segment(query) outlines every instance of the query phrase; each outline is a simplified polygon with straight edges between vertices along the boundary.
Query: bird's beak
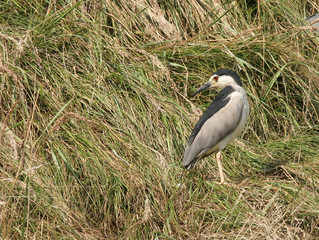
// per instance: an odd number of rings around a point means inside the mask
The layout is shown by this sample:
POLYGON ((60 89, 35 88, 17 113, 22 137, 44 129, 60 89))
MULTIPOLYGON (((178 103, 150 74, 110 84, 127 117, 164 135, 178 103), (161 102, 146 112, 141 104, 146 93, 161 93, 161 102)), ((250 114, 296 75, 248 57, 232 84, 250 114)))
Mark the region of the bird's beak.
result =
POLYGON ((208 82, 206 83, 197 90, 193 95, 193 97, 199 93, 211 87, 211 82, 208 82))

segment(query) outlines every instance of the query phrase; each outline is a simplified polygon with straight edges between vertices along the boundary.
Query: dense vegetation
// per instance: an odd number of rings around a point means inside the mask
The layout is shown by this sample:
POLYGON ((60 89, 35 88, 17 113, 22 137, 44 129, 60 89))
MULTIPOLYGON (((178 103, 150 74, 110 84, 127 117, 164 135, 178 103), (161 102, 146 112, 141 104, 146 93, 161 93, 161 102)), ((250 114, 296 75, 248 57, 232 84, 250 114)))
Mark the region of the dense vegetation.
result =
POLYGON ((33 1, 7 1, 0 3, 0 230, 0 239, 315 239, 319 238, 319 72, 319 34, 304 22, 306 16, 319 12, 317 0, 222 1, 218 0, 176 0, 160 1, 151 0, 33 1), (185 172, 181 164, 184 149, 194 124, 217 92, 208 91, 192 99, 192 93, 218 69, 224 67, 238 71, 248 94, 251 110, 246 129, 241 136, 223 152, 223 163, 228 184, 218 185, 218 170, 214 155, 201 160, 192 171, 185 172))

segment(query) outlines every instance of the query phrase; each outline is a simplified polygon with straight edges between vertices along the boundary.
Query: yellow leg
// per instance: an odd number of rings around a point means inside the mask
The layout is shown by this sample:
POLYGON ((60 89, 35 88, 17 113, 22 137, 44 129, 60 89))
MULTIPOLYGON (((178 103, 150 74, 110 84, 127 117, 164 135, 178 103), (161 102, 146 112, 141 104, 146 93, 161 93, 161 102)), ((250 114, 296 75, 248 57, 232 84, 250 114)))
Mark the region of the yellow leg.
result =
POLYGON ((220 184, 223 184, 225 182, 224 177, 222 165, 221 160, 221 151, 218 151, 216 155, 216 158, 218 165, 220 177, 220 184))

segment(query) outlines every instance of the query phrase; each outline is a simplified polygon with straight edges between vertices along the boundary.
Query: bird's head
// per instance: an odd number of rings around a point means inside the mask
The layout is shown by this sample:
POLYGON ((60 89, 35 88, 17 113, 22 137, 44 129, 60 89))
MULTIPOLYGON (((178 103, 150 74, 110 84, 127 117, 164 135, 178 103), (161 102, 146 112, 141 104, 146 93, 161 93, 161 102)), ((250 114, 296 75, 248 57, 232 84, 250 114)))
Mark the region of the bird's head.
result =
POLYGON ((213 88, 218 89, 222 89, 230 85, 237 85, 242 86, 242 84, 239 76, 235 71, 227 69, 221 69, 217 71, 210 77, 210 78, 208 82, 206 83, 195 92, 193 96, 194 96, 200 92, 201 92, 207 89, 213 88))

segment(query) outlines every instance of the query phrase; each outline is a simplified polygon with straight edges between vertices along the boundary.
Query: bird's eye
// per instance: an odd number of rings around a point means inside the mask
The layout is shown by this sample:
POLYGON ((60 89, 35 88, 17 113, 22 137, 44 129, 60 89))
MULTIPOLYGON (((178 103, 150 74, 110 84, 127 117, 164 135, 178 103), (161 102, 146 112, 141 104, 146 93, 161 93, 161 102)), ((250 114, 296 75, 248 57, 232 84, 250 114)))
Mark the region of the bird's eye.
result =
POLYGON ((218 79, 218 76, 214 76, 213 78, 217 83, 218 79))

